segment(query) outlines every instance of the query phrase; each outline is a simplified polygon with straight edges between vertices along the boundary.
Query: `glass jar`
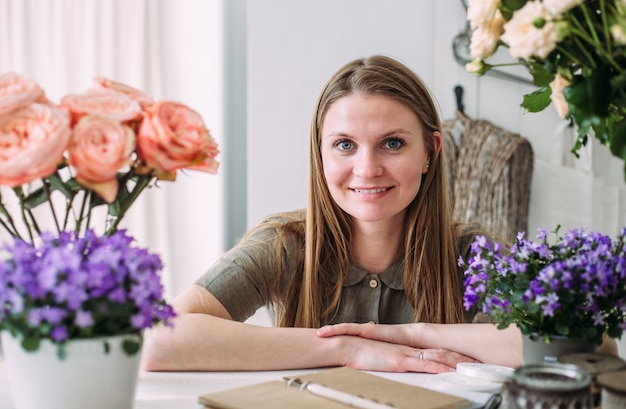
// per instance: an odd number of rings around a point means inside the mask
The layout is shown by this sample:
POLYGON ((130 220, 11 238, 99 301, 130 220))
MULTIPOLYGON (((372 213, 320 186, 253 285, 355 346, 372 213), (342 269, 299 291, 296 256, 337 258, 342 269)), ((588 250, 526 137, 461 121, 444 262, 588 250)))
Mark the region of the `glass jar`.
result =
POLYGON ((504 407, 511 409, 593 409, 591 390, 591 375, 581 367, 570 364, 553 363, 555 364, 537 364, 525 365, 515 370, 511 379, 505 384, 503 402, 504 407))

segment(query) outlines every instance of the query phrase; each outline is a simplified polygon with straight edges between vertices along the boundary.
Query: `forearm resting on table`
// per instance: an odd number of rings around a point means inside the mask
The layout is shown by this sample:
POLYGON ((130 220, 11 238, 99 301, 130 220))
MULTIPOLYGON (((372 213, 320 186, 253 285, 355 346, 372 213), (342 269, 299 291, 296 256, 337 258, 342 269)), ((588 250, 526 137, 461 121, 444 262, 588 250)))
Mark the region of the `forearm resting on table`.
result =
POLYGON ((513 326, 501 330, 492 324, 483 323, 479 324, 418 324, 413 328, 414 334, 411 335, 417 344, 425 348, 441 348, 451 350, 474 358, 481 362, 512 367, 520 366, 522 362, 522 341, 520 332, 517 327, 513 326))
MULTIPOLYGON (((513 367, 519 367, 522 363, 522 334, 516 326, 512 325, 505 329, 499 330, 495 324, 481 323, 483 324, 423 324, 424 328, 416 333, 419 342, 424 344, 424 347, 438 347, 452 350, 472 357, 482 362, 513 367)), ((598 348, 596 352, 618 356, 618 349, 615 340, 605 336, 602 343, 598 348)))
POLYGON ((173 328, 162 326, 151 330, 146 334, 142 360, 142 368, 149 371, 217 371, 294 369, 337 365, 339 359, 333 351, 334 345, 338 342, 326 342, 315 335, 315 330, 299 328, 277 328, 257 326, 233 321, 199 313, 187 313, 175 318, 173 328))

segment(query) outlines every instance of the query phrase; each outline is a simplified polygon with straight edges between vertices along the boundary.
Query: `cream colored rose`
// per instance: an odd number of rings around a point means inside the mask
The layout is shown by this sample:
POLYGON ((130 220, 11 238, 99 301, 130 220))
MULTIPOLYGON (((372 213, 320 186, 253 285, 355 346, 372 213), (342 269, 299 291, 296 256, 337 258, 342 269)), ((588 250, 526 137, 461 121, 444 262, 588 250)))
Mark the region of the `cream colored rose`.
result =
POLYGON ((24 108, 7 115, 0 116, 0 185, 6 185, 13 187, 27 183, 39 178, 47 177, 56 171, 57 167, 63 160, 63 154, 68 144, 71 133, 68 115, 56 106, 38 103, 33 103, 24 108))
POLYGON ((141 118, 142 109, 139 104, 127 95, 110 89, 100 88, 91 89, 79 94, 69 94, 62 98, 60 105, 71 113, 72 124, 76 124, 82 116, 90 114, 97 115, 123 122, 141 118))
POLYGON ((558 16, 568 11, 584 2, 584 0, 543 0, 543 4, 546 9, 554 16, 558 16))
POLYGON ((496 11, 501 4, 501 0, 469 0, 467 14, 467 19, 469 22, 472 29, 489 25, 494 16, 496 11))
POLYGON ((151 106, 155 102, 153 98, 142 91, 126 84, 115 81, 105 77, 94 77, 94 84, 97 89, 98 88, 110 89, 119 92, 128 96, 139 104, 142 109, 144 110, 151 106))
POLYGON ((34 102, 45 102, 46 98, 43 89, 32 79, 20 74, 12 73, 0 74, 0 115, 4 115, 27 106, 34 102))
POLYGON ((117 177, 118 172, 130 164, 136 144, 135 134, 130 127, 118 121, 95 115, 87 115, 80 119, 73 129, 68 151, 70 164, 76 169, 76 180, 82 185, 94 191, 108 203, 112 203, 116 198, 119 187, 117 177))
POLYGON ((138 133, 138 143, 139 153, 149 167, 156 169, 160 178, 174 178, 176 169, 184 168, 216 173, 219 165, 215 158, 219 151, 215 141, 207 129, 200 115, 185 105, 171 101, 158 101, 146 112, 138 133))
POLYGON ((564 88, 572 84, 567 78, 566 78, 559 74, 557 74, 554 80, 550 83, 551 93, 551 99, 555 109, 560 118, 566 118, 569 112, 569 108, 563 92, 564 88))
POLYGON ((497 48, 500 37, 503 32, 503 28, 505 21, 499 10, 495 14, 494 18, 490 21, 489 25, 482 26, 475 29, 472 34, 470 49, 470 54, 473 59, 485 59, 492 55, 497 48))
POLYGON ((561 39, 559 36, 556 24, 552 21, 552 17, 548 11, 540 1, 529 1, 520 9, 516 11, 511 19, 504 26, 504 33, 500 39, 509 46, 509 51, 511 56, 516 59, 527 59, 534 56, 541 58, 545 58, 555 49, 556 45, 561 39), (535 25, 539 21, 545 22, 540 28, 535 25))
POLYGON ((626 45, 626 30, 624 26, 626 26, 626 21, 625 21, 621 23, 623 24, 614 24, 610 27, 610 31, 613 38, 616 44, 621 45, 626 45))

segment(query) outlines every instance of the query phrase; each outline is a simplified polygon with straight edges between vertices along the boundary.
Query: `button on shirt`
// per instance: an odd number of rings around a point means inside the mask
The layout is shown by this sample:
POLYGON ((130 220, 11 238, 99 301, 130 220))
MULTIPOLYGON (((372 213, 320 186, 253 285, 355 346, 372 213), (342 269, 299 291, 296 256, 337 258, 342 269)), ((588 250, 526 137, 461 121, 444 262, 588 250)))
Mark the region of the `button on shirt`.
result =
POLYGON ((371 321, 375 323, 392 324, 411 322, 415 313, 414 309, 407 299, 404 291, 402 263, 398 260, 386 270, 378 274, 372 274, 356 266, 351 266, 344 283, 342 294, 337 313, 332 317, 329 323, 354 322, 363 323, 371 321))

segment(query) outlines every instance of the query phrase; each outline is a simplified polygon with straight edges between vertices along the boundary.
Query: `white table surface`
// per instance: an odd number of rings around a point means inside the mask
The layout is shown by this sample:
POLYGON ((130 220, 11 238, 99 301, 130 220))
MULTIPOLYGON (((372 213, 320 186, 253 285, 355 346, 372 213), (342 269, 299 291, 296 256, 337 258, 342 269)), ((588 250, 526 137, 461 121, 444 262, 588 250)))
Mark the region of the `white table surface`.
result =
MULTIPOLYGON (((318 370, 294 370, 292 371, 221 372, 140 372, 136 393, 134 409, 200 409, 204 407, 198 403, 198 396, 205 394, 263 382, 282 379, 284 375, 310 373, 318 370)), ((429 383, 433 381, 433 375, 412 373, 396 373, 370 372, 376 375, 411 384, 429 387, 429 383)), ((13 409, 5 362, 0 361, 0 409, 13 409)), ((445 392, 467 398, 475 402, 484 403, 489 396, 489 393, 447 390, 445 392)))

